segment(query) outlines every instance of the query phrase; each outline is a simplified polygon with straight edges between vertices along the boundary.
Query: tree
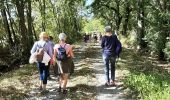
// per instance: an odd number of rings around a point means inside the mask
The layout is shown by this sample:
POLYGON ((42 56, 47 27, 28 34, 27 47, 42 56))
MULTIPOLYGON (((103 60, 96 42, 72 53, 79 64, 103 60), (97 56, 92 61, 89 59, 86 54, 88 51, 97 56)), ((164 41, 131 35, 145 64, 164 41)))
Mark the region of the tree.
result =
POLYGON ((137 41, 140 47, 140 49, 143 49, 147 47, 147 45, 144 39, 145 35, 145 22, 144 24, 145 20, 145 11, 144 7, 145 3, 144 0, 138 0, 137 3, 137 41))
POLYGON ((2 6, 1 11, 2 16, 3 20, 4 28, 6 32, 8 35, 8 40, 11 47, 14 45, 11 32, 10 29, 10 28, 7 17, 6 12, 5 5, 4 7, 4 3, 5 2, 1 1, 2 6))
POLYGON ((33 44, 33 32, 31 31, 33 31, 32 27, 33 29, 32 22, 32 17, 31 12, 32 14, 31 0, 27 0, 27 16, 28 30, 28 39, 30 43, 29 47, 30 49, 33 44))
POLYGON ((147 22, 148 29, 147 30, 147 34, 146 38, 149 43, 149 47, 150 47, 152 51, 156 52, 157 56, 158 54, 159 59, 163 60, 167 57, 165 57, 165 53, 164 50, 166 46, 166 42, 168 42, 167 37, 169 36, 170 32, 169 30, 170 26, 169 27, 170 19, 170 15, 169 17, 170 11, 170 1, 168 0, 153 0, 149 2, 150 9, 148 9, 148 13, 149 11, 147 18, 148 19, 147 22))
POLYGON ((131 1, 127 0, 127 2, 125 2, 125 9, 124 20, 123 25, 122 34, 127 36, 128 35, 127 32, 129 23, 130 15, 130 14, 132 10, 130 3, 130 2, 131 1))
POLYGON ((22 60, 27 60, 27 58, 29 55, 30 48, 28 47, 30 47, 29 44, 28 37, 28 33, 25 23, 26 22, 25 19, 24 10, 26 1, 24 0, 15 0, 15 4, 17 9, 19 22, 19 31, 21 35, 21 41, 25 41, 23 42, 21 42, 22 52, 21 50, 22 54, 22 55, 24 59, 22 60))

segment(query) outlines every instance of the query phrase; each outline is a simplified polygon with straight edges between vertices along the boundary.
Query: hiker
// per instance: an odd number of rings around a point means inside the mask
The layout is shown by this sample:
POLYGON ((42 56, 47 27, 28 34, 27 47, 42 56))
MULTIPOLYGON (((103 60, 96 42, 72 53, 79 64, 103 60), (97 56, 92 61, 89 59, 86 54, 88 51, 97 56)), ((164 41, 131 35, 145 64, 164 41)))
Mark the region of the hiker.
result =
POLYGON ((83 36, 84 42, 85 43, 87 43, 88 39, 88 36, 86 34, 83 36))
MULTIPOLYGON (((50 79, 48 80, 52 79, 50 76, 50 67, 54 67, 52 65, 53 61, 52 58, 47 67, 48 73, 47 77, 49 77, 46 79, 50 79)), ((54 45, 53 38, 52 36, 49 36, 48 39, 49 44, 51 44, 52 51, 55 51, 53 50, 55 43, 54 45)))
POLYGON ((48 64, 53 55, 52 50, 51 44, 48 41, 48 36, 46 32, 41 32, 39 36, 39 41, 36 41, 33 46, 31 50, 31 54, 32 54, 36 53, 37 61, 37 66, 39 70, 40 78, 40 84, 39 89, 43 92, 49 92, 46 89, 47 80, 48 70, 48 64))
POLYGON ((94 38, 93 36, 94 40, 94 42, 97 42, 98 36, 97 38, 97 34, 94 34, 94 38))
POLYGON ((101 46, 103 50, 103 59, 105 67, 105 78, 106 82, 105 85, 107 86, 112 85, 110 86, 114 86, 116 85, 115 82, 115 63, 117 54, 116 53, 116 49, 118 42, 117 36, 113 34, 112 33, 111 27, 110 26, 106 26, 105 29, 105 34, 102 38, 101 42, 101 46), (111 69, 110 67, 111 73, 111 80, 109 77, 109 61, 111 66, 111 69))
POLYGON ((67 84, 70 71, 71 64, 69 63, 71 63, 71 59, 72 59, 74 55, 72 50, 72 46, 71 45, 66 43, 66 34, 64 33, 60 33, 59 36, 59 43, 54 46, 54 58, 53 56, 54 62, 55 60, 59 68, 60 77, 59 82, 59 87, 58 92, 64 92, 62 93, 64 94, 68 93, 67 92, 66 88, 67 84), (62 90, 63 87, 63 91, 62 90))
POLYGON ((99 37, 100 42, 102 39, 102 34, 100 32, 99 37))

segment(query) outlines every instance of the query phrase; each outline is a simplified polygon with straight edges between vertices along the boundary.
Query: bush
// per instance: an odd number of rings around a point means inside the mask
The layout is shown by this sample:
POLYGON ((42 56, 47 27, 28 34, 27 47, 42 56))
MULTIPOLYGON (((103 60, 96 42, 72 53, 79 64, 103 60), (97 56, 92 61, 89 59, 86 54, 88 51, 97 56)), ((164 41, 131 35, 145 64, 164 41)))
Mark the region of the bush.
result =
POLYGON ((133 90, 139 93, 139 97, 140 95, 141 99, 148 100, 170 100, 170 88, 169 83, 170 85, 170 80, 168 80, 168 76, 164 75, 154 74, 155 73, 150 74, 146 75, 148 74, 138 73, 130 73, 132 74, 128 76, 124 81, 125 85, 126 85, 132 89, 133 90))
POLYGON ((170 61, 170 41, 166 43, 166 49, 165 47, 164 51, 167 57, 167 60, 170 61))

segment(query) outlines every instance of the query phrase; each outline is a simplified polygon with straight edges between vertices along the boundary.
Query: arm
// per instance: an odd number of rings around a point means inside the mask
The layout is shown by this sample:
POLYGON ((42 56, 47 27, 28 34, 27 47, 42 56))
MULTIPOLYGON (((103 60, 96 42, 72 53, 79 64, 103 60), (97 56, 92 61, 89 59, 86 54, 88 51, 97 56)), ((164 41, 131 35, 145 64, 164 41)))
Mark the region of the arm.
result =
POLYGON ((49 46, 49 55, 52 59, 53 55, 53 48, 51 44, 49 46))
POLYGON ((31 54, 35 53, 37 49, 37 42, 35 42, 30 52, 31 52, 31 54))
POLYGON ((53 59, 53 63, 54 65, 56 61, 57 51, 54 47, 53 50, 54 49, 53 59))
POLYGON ((103 49, 105 45, 104 44, 104 37, 103 36, 101 42, 101 46, 103 49))
POLYGON ((71 58, 72 57, 73 58, 74 57, 74 53, 73 52, 72 46, 70 46, 69 54, 71 58))
POLYGON ((119 57, 120 52, 122 51, 122 47, 121 43, 118 39, 116 35, 115 37, 115 41, 116 49, 116 55, 119 57))
POLYGON ((116 48, 117 46, 119 42, 119 41, 116 35, 115 36, 115 42, 116 48))

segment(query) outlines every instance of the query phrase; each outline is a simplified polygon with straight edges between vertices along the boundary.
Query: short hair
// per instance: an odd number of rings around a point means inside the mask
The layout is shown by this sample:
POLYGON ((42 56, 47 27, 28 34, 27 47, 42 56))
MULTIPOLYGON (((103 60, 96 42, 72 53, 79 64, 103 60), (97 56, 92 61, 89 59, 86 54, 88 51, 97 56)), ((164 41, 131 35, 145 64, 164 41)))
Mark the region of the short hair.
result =
POLYGON ((53 37, 51 36, 49 36, 49 40, 53 40, 53 37))
POLYGON ((59 36, 59 40, 62 40, 60 41, 64 40, 65 41, 67 37, 65 33, 60 33, 59 36))
POLYGON ((112 30, 110 26, 106 26, 105 28, 105 32, 111 32, 112 30))

